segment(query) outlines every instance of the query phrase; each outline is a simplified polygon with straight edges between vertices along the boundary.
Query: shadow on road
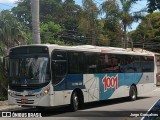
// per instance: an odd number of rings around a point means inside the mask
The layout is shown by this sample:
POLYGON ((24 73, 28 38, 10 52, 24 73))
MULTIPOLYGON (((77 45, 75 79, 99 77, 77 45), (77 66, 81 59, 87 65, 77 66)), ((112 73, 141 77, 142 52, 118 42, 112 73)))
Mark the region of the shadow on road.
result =
MULTIPOLYGON (((115 112, 111 111, 98 111, 100 112, 94 111, 81 111, 81 110, 85 110, 89 109, 94 108, 105 106, 114 105, 112 104, 117 104, 122 103, 129 102, 131 101, 127 98, 118 98, 116 99, 106 100, 95 102, 85 103, 83 109, 82 109, 76 112, 72 112, 71 113, 70 108, 69 106, 65 106, 49 108, 38 108, 40 109, 32 108, 25 108, 22 110, 17 110, 15 111, 14 109, 14 112, 24 112, 22 113, 28 112, 37 113, 41 113, 43 117, 51 116, 58 117, 85 117, 83 116, 91 117, 95 116, 97 117, 105 115, 106 117, 106 115, 110 116, 114 116, 116 114, 119 116, 123 116, 127 116, 131 113, 129 112, 125 112, 125 114, 120 111, 116 113, 116 111, 115 112)), ((139 100, 148 98, 150 97, 140 97, 136 100, 139 100)))
MULTIPOLYGON (((130 102, 130 99, 128 97, 124 97, 122 98, 118 98, 107 100, 98 101, 94 102, 86 103, 83 109, 87 109, 94 108, 98 107, 111 105, 116 104, 128 102, 130 102)), ((148 98, 150 97, 138 97, 136 101, 139 100, 148 98)))

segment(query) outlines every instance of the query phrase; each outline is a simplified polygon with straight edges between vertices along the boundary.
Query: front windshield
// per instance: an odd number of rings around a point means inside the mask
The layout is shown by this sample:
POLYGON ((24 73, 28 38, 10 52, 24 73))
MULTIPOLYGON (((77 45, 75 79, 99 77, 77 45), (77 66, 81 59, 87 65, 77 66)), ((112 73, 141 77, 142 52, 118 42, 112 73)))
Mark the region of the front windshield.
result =
POLYGON ((39 84, 49 82, 50 77, 49 68, 49 62, 48 57, 25 57, 21 58, 11 58, 10 61, 10 72, 11 84, 21 84, 25 85, 30 84, 39 84))

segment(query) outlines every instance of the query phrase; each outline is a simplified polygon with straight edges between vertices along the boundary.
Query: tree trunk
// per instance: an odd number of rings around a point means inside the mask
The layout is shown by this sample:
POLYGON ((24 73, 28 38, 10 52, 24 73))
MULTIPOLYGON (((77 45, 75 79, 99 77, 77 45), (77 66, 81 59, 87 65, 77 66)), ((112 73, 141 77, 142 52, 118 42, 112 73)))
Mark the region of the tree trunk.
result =
POLYGON ((127 46, 127 29, 126 31, 127 28, 125 24, 124 25, 124 47, 126 50, 127 46))
POLYGON ((31 0, 31 4, 32 18, 32 29, 33 43, 36 44, 40 44, 41 42, 40 38, 40 34, 39 19, 39 0, 31 0))

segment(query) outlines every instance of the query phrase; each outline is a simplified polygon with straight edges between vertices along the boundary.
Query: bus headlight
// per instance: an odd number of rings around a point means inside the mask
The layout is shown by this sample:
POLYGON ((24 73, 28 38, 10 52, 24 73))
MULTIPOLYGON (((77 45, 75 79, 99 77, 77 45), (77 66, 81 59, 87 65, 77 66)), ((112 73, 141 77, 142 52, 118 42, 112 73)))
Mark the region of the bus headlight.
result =
POLYGON ((36 95, 37 98, 42 97, 47 94, 49 93, 50 88, 47 88, 45 89, 44 90, 42 93, 36 95))
POLYGON ((51 88, 47 88, 44 90, 44 94, 48 94, 48 93, 50 89, 51 88))
POLYGON ((7 91, 9 92, 7 93, 11 96, 12 96, 12 92, 7 91))
POLYGON ((14 92, 8 91, 8 93, 10 96, 15 97, 15 93, 14 92))

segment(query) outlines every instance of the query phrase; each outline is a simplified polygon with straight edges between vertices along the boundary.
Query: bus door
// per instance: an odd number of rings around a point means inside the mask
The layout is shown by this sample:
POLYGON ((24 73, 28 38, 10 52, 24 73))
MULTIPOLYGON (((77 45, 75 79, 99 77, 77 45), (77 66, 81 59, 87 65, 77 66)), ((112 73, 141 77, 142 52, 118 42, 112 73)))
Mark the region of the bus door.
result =
POLYGON ((52 61, 51 65, 52 63, 51 69, 52 67, 52 81, 54 93, 54 105, 63 105, 64 103, 64 97, 65 83, 64 79, 67 73, 67 52, 63 50, 54 50, 52 53, 51 59, 52 57, 52 61))

